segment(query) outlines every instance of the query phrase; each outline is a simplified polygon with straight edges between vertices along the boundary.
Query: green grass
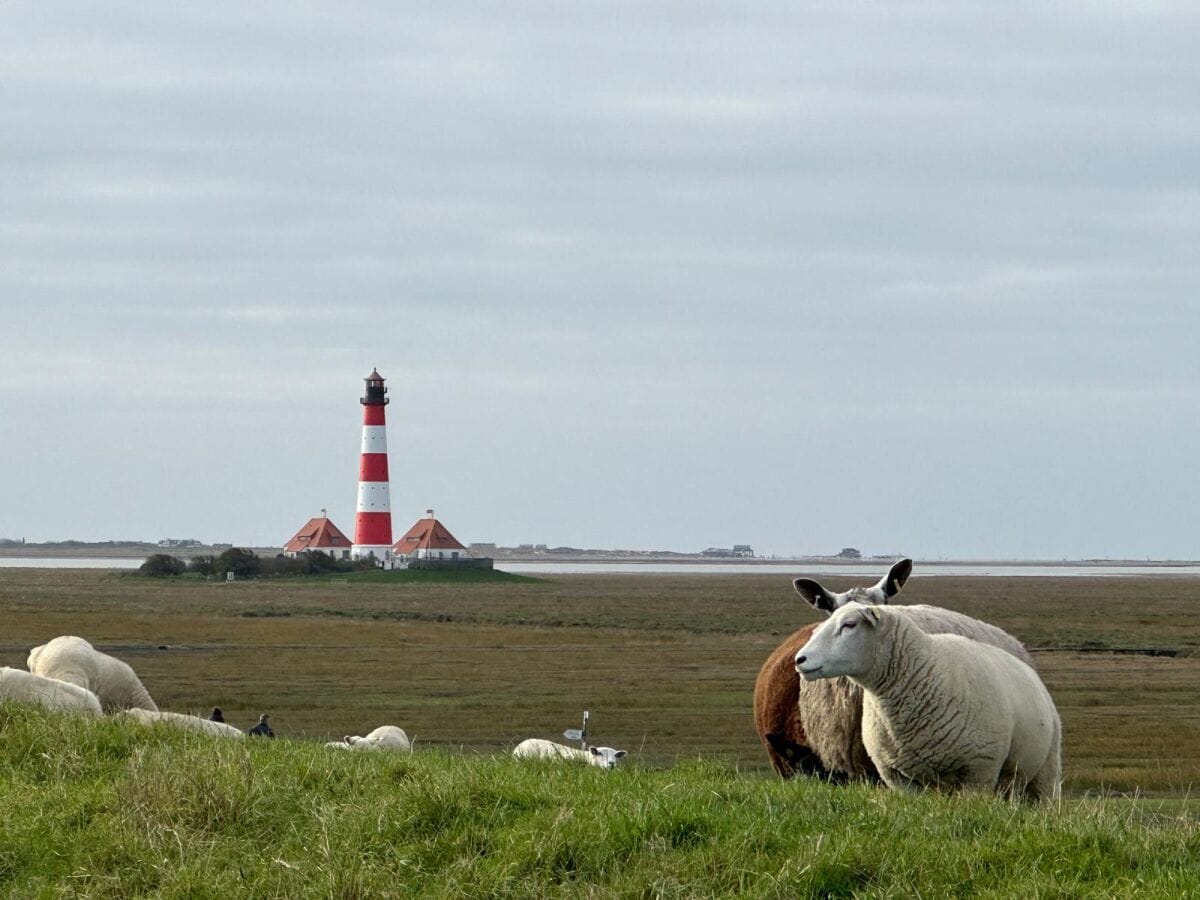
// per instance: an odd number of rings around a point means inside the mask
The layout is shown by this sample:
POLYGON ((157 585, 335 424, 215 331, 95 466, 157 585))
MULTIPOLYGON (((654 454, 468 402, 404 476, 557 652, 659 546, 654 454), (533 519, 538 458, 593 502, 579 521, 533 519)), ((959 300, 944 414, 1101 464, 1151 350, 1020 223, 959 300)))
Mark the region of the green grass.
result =
POLYGON ((320 576, 308 576, 300 580, 344 578, 356 583, 393 584, 405 585, 412 584, 478 584, 482 583, 537 584, 539 579, 494 569, 470 568, 414 568, 389 570, 379 569, 360 570, 351 573, 320 576))
POLYGON ((864 787, 835 787, 811 781, 781 782, 710 761, 688 760, 662 771, 636 767, 607 773, 590 767, 516 761, 505 755, 417 752, 410 755, 347 754, 298 740, 228 742, 115 720, 81 720, 0 704, 0 895, 7 897, 753 897, 1175 897, 1200 893, 1200 833, 1182 805, 1085 800, 1052 807, 1015 806, 983 796, 902 795, 864 787))

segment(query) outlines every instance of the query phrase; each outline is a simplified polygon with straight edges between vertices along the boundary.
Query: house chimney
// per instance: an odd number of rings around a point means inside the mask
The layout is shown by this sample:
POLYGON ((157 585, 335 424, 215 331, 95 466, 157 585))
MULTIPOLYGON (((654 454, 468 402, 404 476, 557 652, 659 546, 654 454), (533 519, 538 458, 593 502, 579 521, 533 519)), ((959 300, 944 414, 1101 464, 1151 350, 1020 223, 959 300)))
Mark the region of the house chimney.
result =
POLYGON ((430 508, 426 510, 426 517, 431 519, 434 518, 434 510, 430 508))

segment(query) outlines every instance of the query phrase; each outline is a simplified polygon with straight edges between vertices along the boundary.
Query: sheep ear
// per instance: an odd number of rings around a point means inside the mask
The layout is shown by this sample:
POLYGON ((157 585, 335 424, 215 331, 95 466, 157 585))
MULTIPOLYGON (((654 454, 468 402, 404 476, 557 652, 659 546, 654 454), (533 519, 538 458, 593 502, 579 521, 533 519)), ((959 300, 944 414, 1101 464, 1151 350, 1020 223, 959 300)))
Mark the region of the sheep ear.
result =
POLYGON ((600 756, 599 750, 594 746, 589 748, 589 752, 594 756, 600 756))
POLYGON ((838 607, 836 597, 826 590, 814 580, 806 578, 798 578, 793 581, 794 588, 806 602, 816 609, 828 615, 835 611, 838 607))
POLYGON ((614 755, 617 759, 623 758, 627 755, 627 751, 623 750, 617 750, 614 755))
POLYGON ((904 558, 894 564, 886 575, 875 585, 875 589, 881 592, 884 598, 890 598, 898 594, 905 584, 912 572, 913 563, 911 559, 904 558))

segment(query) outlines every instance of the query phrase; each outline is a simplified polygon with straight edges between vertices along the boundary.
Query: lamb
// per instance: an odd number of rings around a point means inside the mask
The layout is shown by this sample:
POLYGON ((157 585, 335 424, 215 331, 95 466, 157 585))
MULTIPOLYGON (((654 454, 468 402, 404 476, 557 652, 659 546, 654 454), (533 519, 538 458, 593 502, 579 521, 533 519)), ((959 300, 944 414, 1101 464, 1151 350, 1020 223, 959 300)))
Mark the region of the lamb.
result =
POLYGON ((131 667, 122 661, 97 650, 85 639, 73 636, 61 636, 33 649, 28 656, 27 665, 31 673, 68 682, 90 690, 97 695, 105 711, 135 708, 157 711, 157 706, 131 667))
POLYGON ((6 700, 39 705, 50 709, 67 712, 75 712, 95 716, 103 715, 100 700, 90 690, 71 683, 37 675, 18 669, 0 666, 0 701, 6 700))
MULTIPOLYGON (((838 780, 853 779, 878 780, 878 775, 861 738, 862 690, 846 678, 806 682, 796 676, 793 656, 812 636, 820 623, 813 623, 794 632, 770 656, 760 671, 755 687, 754 704, 756 726, 775 770, 785 779, 799 772, 838 780)), ((894 606, 925 632, 960 634, 1007 651, 1032 667, 1032 659, 1019 641, 998 627, 951 610, 923 605, 894 606)), ((828 615, 849 602, 885 604, 899 593, 912 571, 912 560, 902 559, 876 584, 868 588, 856 587, 841 593, 830 592, 811 579, 796 579, 793 586, 813 607, 828 615)))
POLYGON ((850 603, 832 615, 795 656, 796 669, 806 681, 847 676, 863 689, 862 742, 885 784, 891 789, 984 789, 1013 799, 1052 800, 1061 796, 1061 721, 1051 696, 1033 668, 1010 652, 958 634, 927 634, 901 608, 850 603))
POLYGON ((616 750, 610 747, 589 747, 586 751, 570 747, 548 740, 532 738, 523 741, 514 748, 513 755, 518 758, 537 759, 555 759, 578 760, 607 770, 616 768, 618 761, 627 755, 626 750, 616 750))
POLYGON ((260 715, 258 723, 247 730, 247 734, 252 736, 261 737, 274 738, 275 734, 268 721, 269 715, 264 713, 260 715))
POLYGON ((215 736, 240 739, 245 737, 241 730, 231 725, 208 718, 165 711, 153 711, 140 708, 127 709, 124 714, 140 724, 148 726, 161 723, 173 727, 215 736))
POLYGON ((403 729, 392 725, 384 725, 373 730, 365 736, 345 736, 342 741, 327 742, 326 746, 333 748, 361 751, 394 751, 407 752, 412 750, 412 743, 403 729))

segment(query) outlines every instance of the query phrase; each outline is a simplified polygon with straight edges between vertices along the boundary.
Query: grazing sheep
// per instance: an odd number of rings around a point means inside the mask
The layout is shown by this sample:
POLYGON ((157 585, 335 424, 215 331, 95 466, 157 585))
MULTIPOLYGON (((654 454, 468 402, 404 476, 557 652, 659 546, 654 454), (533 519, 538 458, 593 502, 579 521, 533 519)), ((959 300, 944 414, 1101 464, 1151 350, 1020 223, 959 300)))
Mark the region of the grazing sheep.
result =
MULTIPOLYGON (((799 772, 842 780, 846 778, 878 780, 878 774, 861 739, 862 690, 847 678, 806 682, 796 676, 794 654, 809 640, 819 623, 810 624, 793 633, 774 651, 763 666, 756 681, 754 703, 756 726, 775 770, 785 779, 799 772)), ((1019 641, 998 627, 951 610, 924 605, 894 606, 927 633, 951 633, 966 636, 1007 651, 1032 667, 1032 659, 1019 641)), ((815 609, 828 614, 850 602, 883 604, 896 597, 912 572, 912 560, 904 559, 895 564, 885 577, 870 588, 856 587, 841 593, 829 592, 812 579, 796 579, 793 586, 815 609)))
POLYGON ((900 607, 870 606, 852 603, 833 613, 795 657, 796 668, 806 681, 847 676, 863 689, 863 742, 884 783, 892 789, 985 789, 1009 797, 1035 800, 1056 799, 1061 792, 1061 723, 1053 700, 1033 668, 1008 651, 957 634, 926 634, 900 607))
POLYGON ((0 671, 0 700, 6 700, 39 705, 50 709, 67 712, 76 712, 96 716, 102 715, 101 703, 94 693, 87 689, 71 683, 37 675, 16 668, 2 667, 0 671))
POLYGON ((375 729, 365 736, 347 736, 341 741, 327 742, 326 747, 359 751, 399 751, 404 752, 411 751, 413 745, 404 730, 396 726, 384 725, 375 729))
POLYGON ((74 636, 61 636, 31 650, 26 663, 31 673, 72 683, 92 691, 99 699, 105 711, 138 708, 157 711, 157 706, 130 666, 122 661, 97 650, 85 639, 74 636))
POLYGON ((272 738, 276 737, 268 721, 268 714, 260 714, 259 722, 247 730, 248 735, 272 738))
POLYGON ((585 751, 542 739, 526 739, 514 748, 513 755, 518 758, 539 759, 557 759, 578 760, 605 769, 614 769, 617 765, 618 761, 626 756, 626 751, 605 747, 590 747, 585 751))
POLYGON ((231 725, 208 718, 165 711, 153 711, 137 708, 126 710, 124 714, 143 725, 163 724, 180 729, 216 736, 241 739, 245 737, 239 729, 231 725))

